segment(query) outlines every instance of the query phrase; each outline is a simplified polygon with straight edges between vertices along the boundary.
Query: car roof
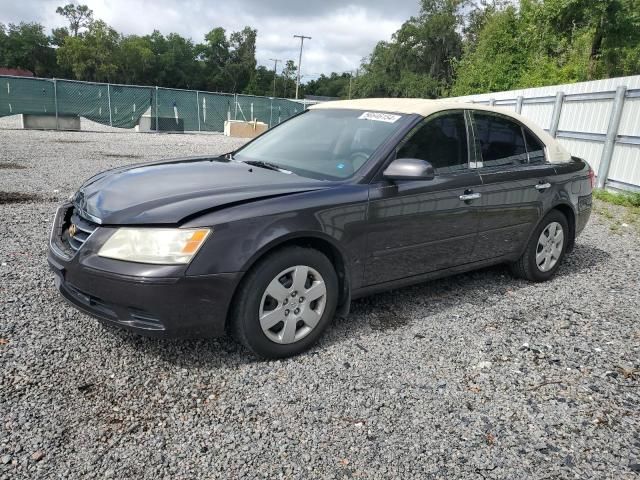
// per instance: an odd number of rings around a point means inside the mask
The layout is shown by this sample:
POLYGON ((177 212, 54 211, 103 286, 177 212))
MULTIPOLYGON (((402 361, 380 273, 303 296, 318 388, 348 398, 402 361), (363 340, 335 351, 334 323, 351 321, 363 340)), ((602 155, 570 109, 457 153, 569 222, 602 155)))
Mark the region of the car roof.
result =
POLYGON ((409 114, 417 114, 425 117, 437 112, 445 110, 458 109, 471 109, 476 110, 491 111, 515 117, 522 121, 527 121, 518 115, 512 110, 499 107, 494 107, 471 103, 454 101, 446 99, 397 98, 365 98, 363 99, 345 100, 324 102, 308 107, 311 109, 342 109, 369 110, 379 112, 409 114))
POLYGON ((441 111, 466 109, 493 112, 511 117, 523 124, 537 135, 547 147, 549 162, 570 162, 571 154, 543 129, 531 120, 518 114, 513 109, 489 106, 465 102, 461 102, 444 99, 396 98, 366 98, 361 99, 322 102, 308 107, 312 110, 335 109, 344 109, 406 114, 415 114, 425 117, 441 111))

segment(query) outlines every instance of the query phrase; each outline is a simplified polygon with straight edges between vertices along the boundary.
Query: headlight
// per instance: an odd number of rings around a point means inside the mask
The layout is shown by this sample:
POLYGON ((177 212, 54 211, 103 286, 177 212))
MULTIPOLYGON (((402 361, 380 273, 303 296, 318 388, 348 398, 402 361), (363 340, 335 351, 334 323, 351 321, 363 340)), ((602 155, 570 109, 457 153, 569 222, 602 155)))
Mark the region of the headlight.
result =
POLYGON ((119 229, 107 240, 98 253, 98 256, 134 262, 156 264, 187 264, 197 252, 210 233, 211 229, 176 229, 154 228, 132 228, 124 227, 119 229))

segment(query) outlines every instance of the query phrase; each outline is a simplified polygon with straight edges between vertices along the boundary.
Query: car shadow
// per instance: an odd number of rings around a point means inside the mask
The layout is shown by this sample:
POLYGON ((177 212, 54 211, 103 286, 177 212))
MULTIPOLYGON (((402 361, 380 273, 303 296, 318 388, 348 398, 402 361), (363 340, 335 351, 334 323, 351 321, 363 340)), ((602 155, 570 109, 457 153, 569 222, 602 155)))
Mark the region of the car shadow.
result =
MULTIPOLYGON (((419 308, 422 317, 447 310, 463 303, 471 304, 481 308, 495 296, 532 286, 531 282, 514 278, 506 265, 500 265, 397 289, 352 301, 350 314, 345 318, 336 318, 320 342, 308 352, 301 356, 320 354, 323 348, 334 343, 354 342, 362 332, 374 330, 382 331, 398 329, 415 321, 415 309, 419 308)), ((104 325, 107 331, 140 352, 157 357, 160 361, 183 368, 235 368, 260 361, 229 337, 206 339, 157 339, 144 337, 116 328, 104 325)), ((611 254, 597 248, 578 244, 572 253, 566 257, 558 273, 559 278, 588 271, 598 265, 605 263, 611 254)))
MULTIPOLYGON (((420 308, 420 316, 424 317, 450 309, 463 304, 469 304, 479 308, 489 304, 497 297, 515 292, 523 288, 535 287, 535 283, 515 278, 511 273, 507 265, 499 265, 440 279, 433 280, 359 299, 352 302, 350 313, 346 318, 335 318, 331 331, 321 343, 327 345, 356 337, 362 332, 370 330, 377 331, 396 330, 415 321, 415 310, 420 308)), ((607 262, 611 255, 601 249, 586 245, 577 244, 572 253, 566 256, 557 274, 558 279, 581 273, 588 273, 591 269, 607 262)))

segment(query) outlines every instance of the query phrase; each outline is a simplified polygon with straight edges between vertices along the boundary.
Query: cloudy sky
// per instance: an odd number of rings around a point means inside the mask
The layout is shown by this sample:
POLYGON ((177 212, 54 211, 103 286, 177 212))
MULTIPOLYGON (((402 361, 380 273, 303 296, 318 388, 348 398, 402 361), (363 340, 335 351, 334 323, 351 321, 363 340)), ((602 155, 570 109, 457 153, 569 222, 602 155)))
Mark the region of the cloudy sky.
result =
MULTIPOLYGON (((203 40, 204 34, 216 26, 223 26, 228 32, 238 30, 247 25, 258 29, 257 53, 258 64, 274 67, 271 58, 298 60, 299 39, 292 38, 295 33, 313 37, 305 42, 302 73, 306 80, 316 77, 321 73, 339 72, 355 69, 379 40, 386 39, 408 18, 418 12, 418 0, 321 0, 312 2, 307 0, 229 0, 225 2, 209 0, 83 0, 94 12, 94 16, 105 21, 119 31, 126 34, 146 34, 157 28, 164 34, 175 32, 199 42, 203 40)), ((55 13, 56 7, 66 2, 62 0, 0 0, 0 23, 18 23, 22 21, 37 21, 49 28, 65 25, 64 19, 55 13)))

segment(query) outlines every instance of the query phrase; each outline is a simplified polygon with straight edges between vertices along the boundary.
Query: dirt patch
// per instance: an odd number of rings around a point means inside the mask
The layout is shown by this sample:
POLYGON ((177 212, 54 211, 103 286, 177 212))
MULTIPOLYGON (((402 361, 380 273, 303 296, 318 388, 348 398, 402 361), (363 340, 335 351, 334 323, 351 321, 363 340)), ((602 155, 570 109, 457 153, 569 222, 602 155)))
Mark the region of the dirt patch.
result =
POLYGON ((370 322, 370 325, 373 330, 381 331, 390 330, 394 330, 398 328, 402 327, 408 324, 410 320, 408 317, 404 316, 391 312, 385 312, 377 314, 370 322))
POLYGON ((30 194, 19 192, 8 192, 0 191, 0 204, 22 203, 35 202, 42 200, 40 196, 34 194, 30 194))
POLYGON ((0 170, 5 169, 26 169, 27 167, 23 165, 13 162, 0 162, 0 170))
POLYGON ((143 158, 143 156, 142 155, 130 154, 107 153, 102 153, 103 156, 108 157, 123 158, 136 159, 143 158))

